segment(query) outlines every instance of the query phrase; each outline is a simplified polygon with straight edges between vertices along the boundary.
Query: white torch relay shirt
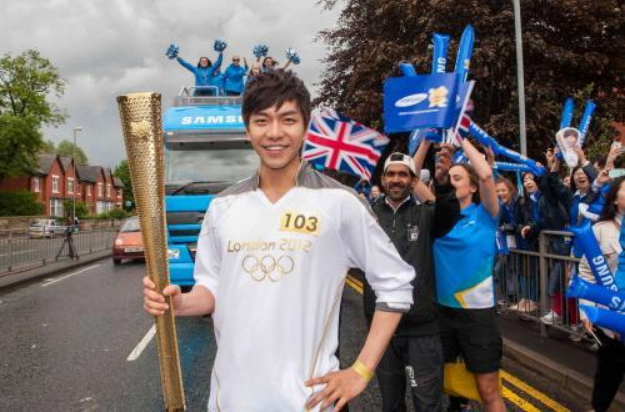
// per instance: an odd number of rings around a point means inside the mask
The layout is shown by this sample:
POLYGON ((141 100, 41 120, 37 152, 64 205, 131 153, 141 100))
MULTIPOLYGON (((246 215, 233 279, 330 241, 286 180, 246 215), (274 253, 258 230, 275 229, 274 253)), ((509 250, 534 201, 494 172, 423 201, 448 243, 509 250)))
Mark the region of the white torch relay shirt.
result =
POLYGON ((194 276, 197 284, 209 289, 217 301, 213 315, 215 334, 218 348, 212 373, 208 410, 230 412, 281 412, 304 411, 306 402, 315 391, 304 386, 304 381, 340 369, 337 357, 339 308, 346 274, 350 267, 362 268, 377 297, 377 310, 407 312, 412 302, 412 281, 415 275, 414 269, 402 260, 388 237, 379 226, 368 208, 351 189, 318 172, 304 161, 297 176, 297 185, 275 203, 271 203, 258 187, 258 174, 231 187, 212 202, 205 218, 198 243, 194 276))

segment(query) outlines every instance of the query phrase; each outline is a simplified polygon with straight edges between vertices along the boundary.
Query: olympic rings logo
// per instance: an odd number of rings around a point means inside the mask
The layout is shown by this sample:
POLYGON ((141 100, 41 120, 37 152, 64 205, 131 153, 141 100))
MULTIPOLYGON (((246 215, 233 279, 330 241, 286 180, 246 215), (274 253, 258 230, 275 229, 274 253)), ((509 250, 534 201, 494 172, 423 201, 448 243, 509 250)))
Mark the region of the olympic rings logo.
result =
POLYGON ((254 281, 261 282, 267 278, 272 282, 279 282, 284 276, 293 272, 295 265, 293 258, 285 255, 277 258, 272 255, 265 255, 260 258, 254 255, 246 255, 242 262, 242 268, 254 281))

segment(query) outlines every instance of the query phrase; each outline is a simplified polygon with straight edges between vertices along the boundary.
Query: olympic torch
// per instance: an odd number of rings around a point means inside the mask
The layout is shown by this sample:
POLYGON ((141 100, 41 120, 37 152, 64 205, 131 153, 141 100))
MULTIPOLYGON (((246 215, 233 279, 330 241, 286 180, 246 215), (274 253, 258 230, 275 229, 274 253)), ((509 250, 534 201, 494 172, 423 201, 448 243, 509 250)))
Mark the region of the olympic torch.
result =
MULTIPOLYGON (((164 200, 164 172, 163 139, 161 123, 161 96, 157 93, 134 93, 117 97, 128 160, 133 190, 136 201, 149 276, 159 291, 169 284, 169 273, 167 259, 167 245, 164 200)), ((185 403, 172 301, 169 297, 169 310, 155 320, 160 371, 166 411, 171 412, 185 411, 185 403)))

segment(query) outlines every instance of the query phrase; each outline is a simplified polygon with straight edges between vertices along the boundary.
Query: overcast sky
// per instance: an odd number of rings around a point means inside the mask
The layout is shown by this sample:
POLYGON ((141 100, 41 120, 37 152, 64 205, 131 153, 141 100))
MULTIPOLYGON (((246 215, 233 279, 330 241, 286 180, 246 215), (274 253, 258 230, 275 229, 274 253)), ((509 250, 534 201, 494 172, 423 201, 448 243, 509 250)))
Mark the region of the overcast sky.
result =
POLYGON ((56 103, 70 114, 67 123, 59 128, 44 130, 44 138, 57 143, 64 139, 71 140, 73 127, 80 126, 84 130, 78 134, 78 145, 84 149, 92 165, 113 166, 125 157, 115 96, 129 92, 156 91, 162 93, 165 107, 182 86, 194 84, 192 75, 177 63, 166 58, 164 52, 172 41, 180 45, 180 56, 195 64, 199 56, 206 55, 214 61, 213 41, 218 37, 228 42, 225 59, 236 53, 253 60, 251 49, 254 44, 265 43, 270 47, 270 55, 284 63, 284 49, 293 46, 300 54, 303 63, 295 69, 314 93, 314 85, 319 79, 321 65, 319 61, 328 51, 323 43, 313 41, 319 31, 334 25, 339 11, 327 12, 317 5, 315 0, 20 0, 3 0, 0 17, 0 53, 16 55, 30 48, 37 49, 57 66, 67 83, 65 95, 56 103))

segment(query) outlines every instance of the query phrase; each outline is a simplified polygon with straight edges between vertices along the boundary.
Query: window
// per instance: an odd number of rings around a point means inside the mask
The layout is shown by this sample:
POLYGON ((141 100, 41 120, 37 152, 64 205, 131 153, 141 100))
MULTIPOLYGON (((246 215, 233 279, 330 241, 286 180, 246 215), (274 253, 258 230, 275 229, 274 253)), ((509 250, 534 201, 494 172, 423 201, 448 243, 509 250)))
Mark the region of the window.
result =
POLYGON ((68 189, 68 193, 73 194, 74 192, 74 178, 70 178, 72 177, 68 178, 67 179, 68 189))
POLYGON ((102 197, 103 187, 103 186, 102 182, 98 182, 97 185, 97 195, 98 197, 102 197))
POLYGON ((88 183, 86 186, 86 196, 91 196, 91 187, 88 183))
POLYGON ((63 202, 59 199, 51 199, 50 204, 50 215, 53 217, 62 217, 64 214, 63 206, 63 202))
POLYGON ((108 199, 111 195, 111 184, 107 184, 106 189, 106 196, 108 199))
POLYGON ((118 199, 119 198, 121 198, 122 194, 122 189, 117 189, 116 191, 118 199))
POLYGON ((33 180, 33 192, 40 192, 40 181, 38 177, 34 177, 33 180))
POLYGON ((53 175, 52 178, 52 193, 59 193, 59 176, 53 175))

